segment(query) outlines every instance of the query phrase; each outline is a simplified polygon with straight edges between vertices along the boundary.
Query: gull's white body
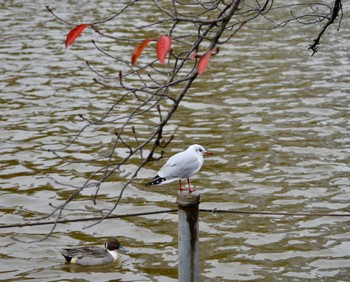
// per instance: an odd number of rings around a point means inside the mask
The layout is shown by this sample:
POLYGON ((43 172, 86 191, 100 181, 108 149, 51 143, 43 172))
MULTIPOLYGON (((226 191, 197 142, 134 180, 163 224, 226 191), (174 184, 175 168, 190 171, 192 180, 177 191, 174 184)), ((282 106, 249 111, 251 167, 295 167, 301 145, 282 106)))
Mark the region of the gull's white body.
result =
POLYGON ((203 164, 203 154, 212 154, 201 146, 196 144, 191 146, 186 150, 176 154, 169 158, 165 165, 159 170, 157 174, 150 182, 146 184, 148 186, 169 183, 180 179, 180 189, 183 190, 181 187, 181 179, 187 179, 188 183, 188 188, 191 193, 189 178, 194 175, 199 171, 203 164))

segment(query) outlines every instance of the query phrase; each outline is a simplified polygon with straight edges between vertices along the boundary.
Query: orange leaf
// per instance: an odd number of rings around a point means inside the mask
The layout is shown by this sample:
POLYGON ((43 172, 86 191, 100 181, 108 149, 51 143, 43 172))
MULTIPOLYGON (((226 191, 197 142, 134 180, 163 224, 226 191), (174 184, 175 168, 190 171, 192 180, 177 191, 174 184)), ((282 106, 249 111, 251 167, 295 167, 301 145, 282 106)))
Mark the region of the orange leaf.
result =
POLYGON ((156 51, 158 59, 162 65, 164 62, 165 58, 169 51, 171 46, 171 43, 172 41, 170 36, 163 36, 163 35, 158 38, 156 47, 156 51))
POLYGON ((88 25, 89 24, 80 24, 72 29, 68 34, 66 38, 65 45, 66 48, 68 48, 82 32, 88 25))
POLYGON ((197 68, 199 76, 200 74, 201 76, 204 72, 207 66, 209 60, 212 54, 212 51, 214 50, 211 50, 205 53, 205 54, 201 56, 198 62, 197 68))
POLYGON ((148 45, 151 40, 152 39, 145 39, 137 45, 134 49, 132 53, 131 62, 133 66, 136 62, 136 61, 142 52, 144 48, 148 45))

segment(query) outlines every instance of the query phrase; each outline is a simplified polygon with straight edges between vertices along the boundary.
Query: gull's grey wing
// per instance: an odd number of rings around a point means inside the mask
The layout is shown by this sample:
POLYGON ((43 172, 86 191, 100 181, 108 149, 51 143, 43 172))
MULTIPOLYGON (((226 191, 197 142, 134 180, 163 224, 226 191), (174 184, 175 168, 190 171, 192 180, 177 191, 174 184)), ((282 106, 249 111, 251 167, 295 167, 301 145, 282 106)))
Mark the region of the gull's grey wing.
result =
POLYGON ((196 155, 186 154, 186 151, 185 151, 175 155, 171 157, 163 167, 159 170, 158 175, 165 178, 169 179, 174 178, 187 178, 195 174, 200 169, 201 165, 200 161, 196 155))

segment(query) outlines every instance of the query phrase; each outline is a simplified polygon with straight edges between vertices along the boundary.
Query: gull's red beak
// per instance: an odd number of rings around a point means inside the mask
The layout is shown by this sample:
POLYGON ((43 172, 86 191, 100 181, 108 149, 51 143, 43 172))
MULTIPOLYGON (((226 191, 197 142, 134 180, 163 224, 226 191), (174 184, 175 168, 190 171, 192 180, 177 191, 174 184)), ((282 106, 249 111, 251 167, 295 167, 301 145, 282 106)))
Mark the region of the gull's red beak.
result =
POLYGON ((204 155, 212 155, 214 154, 209 151, 207 149, 205 152, 204 150, 204 155))

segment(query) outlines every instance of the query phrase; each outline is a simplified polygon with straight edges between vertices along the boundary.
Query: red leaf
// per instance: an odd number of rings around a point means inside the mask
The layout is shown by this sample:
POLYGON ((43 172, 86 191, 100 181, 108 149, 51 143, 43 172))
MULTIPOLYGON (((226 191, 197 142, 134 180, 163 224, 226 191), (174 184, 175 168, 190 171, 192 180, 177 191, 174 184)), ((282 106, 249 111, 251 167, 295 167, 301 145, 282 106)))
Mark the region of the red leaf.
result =
POLYGON ((194 60, 197 56, 197 50, 195 50, 190 56, 190 60, 194 60))
POLYGON ((65 45, 66 48, 68 48, 82 32, 88 25, 89 24, 80 24, 72 29, 68 34, 66 38, 65 45))
POLYGON ((161 64, 163 64, 166 57, 170 49, 172 41, 170 36, 160 36, 157 41, 156 49, 157 57, 161 64))
POLYGON ((136 61, 141 54, 144 48, 148 45, 151 40, 152 39, 145 39, 137 45, 134 49, 132 53, 131 62, 133 66, 136 62, 136 61))
POLYGON ((205 54, 201 56, 198 62, 197 68, 199 76, 200 74, 201 76, 204 72, 207 66, 209 60, 212 54, 212 51, 214 50, 211 50, 205 53, 205 54))

